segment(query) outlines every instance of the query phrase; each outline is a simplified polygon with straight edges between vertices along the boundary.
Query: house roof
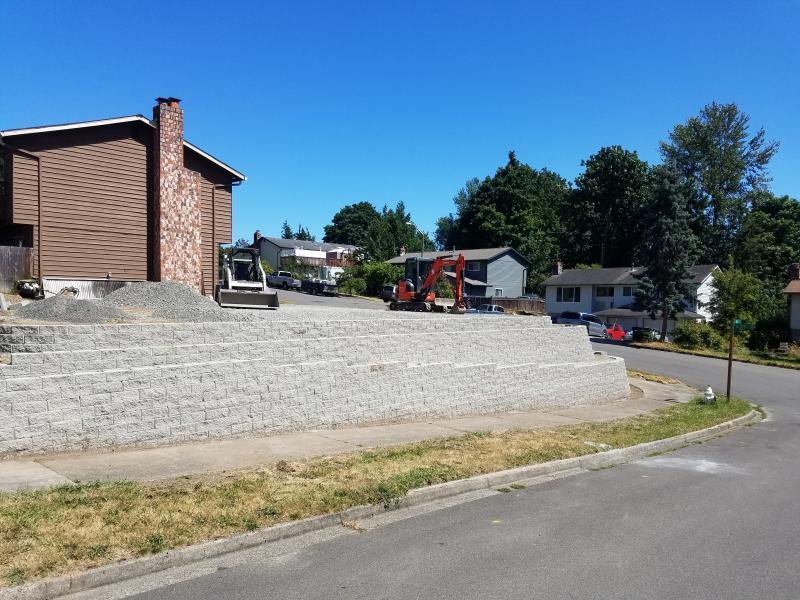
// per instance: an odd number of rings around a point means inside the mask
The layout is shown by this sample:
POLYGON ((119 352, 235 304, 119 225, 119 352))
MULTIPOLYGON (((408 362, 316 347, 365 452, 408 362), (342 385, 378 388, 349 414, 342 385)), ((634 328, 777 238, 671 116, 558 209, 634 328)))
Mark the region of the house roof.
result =
POLYGON ((351 250, 355 250, 359 247, 353 245, 321 242, 300 240, 279 238, 262 236, 260 240, 266 240, 281 248, 290 249, 298 249, 322 251, 330 251, 340 249, 351 250))
MULTIPOLYGON (((141 122, 154 128, 156 123, 140 114, 105 119, 62 124, 12 129, 0 131, 0 139, 14 136, 53 132, 133 122, 141 122)), ((229 173, 235 178, 241 181, 246 180, 246 176, 220 160, 184 139, 185 146, 229 173)))
POLYGON ((790 294, 800 293, 800 280, 793 280, 789 282, 789 283, 783 291, 783 293, 790 294))
MULTIPOLYGON (((547 286, 580 285, 636 285, 639 281, 633 276, 643 271, 643 267, 620 267, 616 268, 580 269, 566 269, 559 275, 554 275, 545 280, 543 285, 547 286)), ((690 269, 693 275, 691 282, 697 284, 701 283, 716 269, 718 265, 696 265, 690 269)))
MULTIPOLYGON (((468 249, 445 251, 426 251, 421 255, 426 258, 455 257, 460 253, 464 255, 465 260, 470 260, 474 261, 483 260, 492 260, 501 256, 507 253, 513 253, 522 264, 528 267, 529 261, 513 248, 509 247, 468 249)), ((408 252, 403 255, 396 256, 386 261, 391 264, 404 264, 406 259, 420 257, 421 252, 408 252)))
MULTIPOLYGON (((615 317, 622 318, 626 317, 639 318, 650 318, 650 314, 645 311, 637 311, 632 309, 630 304, 624 306, 611 308, 595 312, 594 315, 601 317, 615 317)), ((705 320, 706 317, 695 312, 689 311, 685 311, 677 314, 677 319, 700 319, 705 320)))

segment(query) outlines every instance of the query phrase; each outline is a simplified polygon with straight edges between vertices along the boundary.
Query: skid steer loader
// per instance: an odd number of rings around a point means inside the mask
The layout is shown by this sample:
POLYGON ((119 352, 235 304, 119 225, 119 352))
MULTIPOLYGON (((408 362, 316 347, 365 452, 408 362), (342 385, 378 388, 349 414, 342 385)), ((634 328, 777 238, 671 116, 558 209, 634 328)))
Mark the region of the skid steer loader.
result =
POLYGON ((276 309, 280 307, 277 292, 269 289, 266 282, 266 275, 261 265, 259 249, 253 248, 233 247, 225 263, 223 280, 217 291, 217 302, 222 307, 241 308, 276 309))

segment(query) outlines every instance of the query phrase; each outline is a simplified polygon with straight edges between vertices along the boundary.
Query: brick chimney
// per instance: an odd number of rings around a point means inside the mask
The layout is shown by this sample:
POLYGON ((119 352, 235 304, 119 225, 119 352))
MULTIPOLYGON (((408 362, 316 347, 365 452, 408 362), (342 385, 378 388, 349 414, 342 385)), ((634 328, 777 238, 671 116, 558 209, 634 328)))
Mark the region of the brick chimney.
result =
POLYGON ((154 143, 155 249, 155 279, 161 281, 173 281, 183 283, 193 288, 199 293, 203 293, 201 226, 200 174, 184 168, 184 143, 183 139, 184 119, 179 98, 157 98, 153 113, 153 120, 156 126, 154 143))
POLYGON ((800 263, 792 263, 789 267, 789 277, 790 281, 800 280, 800 263))
POLYGON ((256 230, 254 234, 253 246, 257 248, 259 247, 259 242, 262 237, 260 230, 256 230))
POLYGON ((554 265, 552 274, 555 275, 559 275, 563 273, 563 264, 561 260, 557 259, 554 265))

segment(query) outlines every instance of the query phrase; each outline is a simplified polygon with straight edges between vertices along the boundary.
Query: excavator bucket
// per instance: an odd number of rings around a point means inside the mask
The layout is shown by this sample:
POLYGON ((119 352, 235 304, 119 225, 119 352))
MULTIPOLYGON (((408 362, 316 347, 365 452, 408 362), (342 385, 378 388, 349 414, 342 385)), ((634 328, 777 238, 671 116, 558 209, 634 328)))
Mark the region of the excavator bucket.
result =
POLYGON ((233 289, 220 289, 218 293, 218 302, 221 307, 232 308, 271 309, 275 309, 279 308, 278 292, 270 291, 245 291, 233 289))

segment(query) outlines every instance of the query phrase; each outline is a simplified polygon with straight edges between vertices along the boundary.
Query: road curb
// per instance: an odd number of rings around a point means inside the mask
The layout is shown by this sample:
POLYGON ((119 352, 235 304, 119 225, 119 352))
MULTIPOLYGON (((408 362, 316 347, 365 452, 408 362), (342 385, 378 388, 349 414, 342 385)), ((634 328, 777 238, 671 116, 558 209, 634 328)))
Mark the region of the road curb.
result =
MULTIPOLYGON (((167 569, 181 566, 267 543, 285 539, 371 517, 396 507, 358 506, 339 512, 276 525, 268 528, 164 552, 157 555, 128 560, 99 567, 70 575, 61 576, 17 587, 0 589, 0 600, 45 600, 118 582, 167 569)), ((462 494, 511 484, 516 482, 576 469, 590 470, 609 467, 652 455, 680 448, 690 444, 714 438, 728 431, 760 421, 763 415, 752 409, 748 414, 705 429, 669 438, 594 454, 515 468, 412 490, 397 502, 397 507, 408 507, 462 494)))

